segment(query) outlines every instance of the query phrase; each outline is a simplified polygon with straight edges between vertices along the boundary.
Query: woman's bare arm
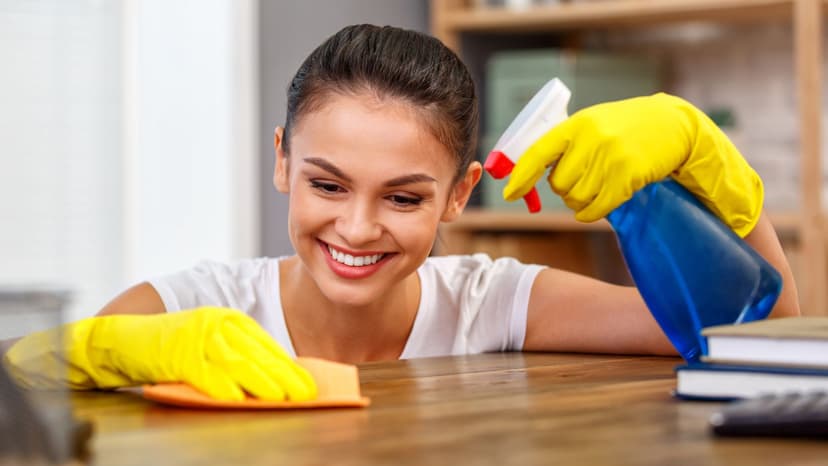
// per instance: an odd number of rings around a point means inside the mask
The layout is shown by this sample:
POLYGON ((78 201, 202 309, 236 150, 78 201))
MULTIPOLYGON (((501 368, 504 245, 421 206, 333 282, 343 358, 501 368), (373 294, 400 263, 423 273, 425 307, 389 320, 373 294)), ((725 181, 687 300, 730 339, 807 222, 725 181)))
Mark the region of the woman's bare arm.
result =
MULTIPOLYGON (((529 303, 524 349, 528 351, 559 351, 646 354, 677 354, 650 313, 636 288, 610 284, 595 279, 556 269, 545 269, 538 276, 533 285, 529 303)), ((782 291, 770 317, 796 316, 800 314, 797 292, 791 271, 775 232, 764 213, 753 231, 744 239, 779 271, 783 279, 782 291)))
POLYGON ((99 316, 117 314, 153 314, 166 312, 166 309, 160 296, 151 284, 143 282, 128 289, 116 297, 104 306, 97 314, 99 316))
POLYGON ((745 241, 749 244, 772 265, 773 265, 783 278, 783 286, 779 297, 769 317, 785 317, 801 315, 798 293, 791 268, 785 256, 777 235, 767 215, 763 213, 753 230, 745 237, 745 241))
POLYGON ((529 303, 524 351, 552 351, 631 354, 677 354, 650 313, 636 287, 614 285, 589 277, 557 269, 544 269, 537 277, 533 285, 529 303))
MULTIPOLYGON (((117 314, 149 314, 162 313, 166 312, 163 302, 158 294, 152 286, 148 283, 141 283, 128 289, 116 297, 104 306, 96 315, 99 316, 117 314)), ((0 355, 4 354, 9 349, 22 337, 0 340, 0 355)))

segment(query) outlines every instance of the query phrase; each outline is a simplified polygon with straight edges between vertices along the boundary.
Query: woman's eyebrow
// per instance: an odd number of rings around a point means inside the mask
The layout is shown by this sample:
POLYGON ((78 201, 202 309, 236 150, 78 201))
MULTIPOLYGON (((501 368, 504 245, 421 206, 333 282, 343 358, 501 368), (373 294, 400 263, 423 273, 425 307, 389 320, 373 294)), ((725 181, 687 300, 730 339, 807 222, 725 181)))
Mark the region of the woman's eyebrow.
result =
POLYGON ((303 158, 303 161, 314 165, 330 173, 339 178, 343 179, 345 181, 350 182, 353 180, 348 176, 340 169, 336 166, 328 161, 322 158, 314 157, 303 158))
MULTIPOLYGON (((431 182, 436 182, 436 179, 426 174, 418 173, 414 174, 405 175, 389 180, 384 185, 388 187, 393 187, 416 183, 431 182)), ((353 180, 336 166, 330 162, 322 158, 314 157, 307 157, 302 160, 316 166, 347 182, 351 182, 353 180)))
POLYGON ((436 182, 437 180, 429 175, 423 174, 411 174, 398 177, 390 180, 385 183, 385 186, 389 187, 393 187, 411 184, 427 182, 436 182))

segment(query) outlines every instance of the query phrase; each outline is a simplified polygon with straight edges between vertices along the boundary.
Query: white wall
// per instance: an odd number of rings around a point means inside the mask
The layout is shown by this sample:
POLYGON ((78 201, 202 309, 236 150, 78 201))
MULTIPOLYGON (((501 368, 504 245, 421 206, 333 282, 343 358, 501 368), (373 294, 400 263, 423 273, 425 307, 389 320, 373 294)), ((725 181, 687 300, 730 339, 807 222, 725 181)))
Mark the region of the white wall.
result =
POLYGON ((257 75, 255 70, 257 49, 256 4, 250 0, 128 0, 124 15, 125 177, 126 194, 125 279, 130 282, 189 266, 201 259, 227 260, 257 254, 258 247, 256 155, 257 75))
POLYGON ((0 0, 0 137, 3 141, 0 177, 0 287, 49 284, 72 290, 75 298, 66 318, 71 319, 91 315, 123 288, 152 275, 174 271, 206 258, 225 260, 258 254, 257 101, 257 2, 253 0, 0 0))
POLYGON ((121 193, 120 124, 119 7, 117 2, 41 0, 35 1, 0 0, 0 55, 3 69, 0 73, 0 130, 2 166, 0 173, 0 285, 52 284, 75 291, 75 310, 95 308, 121 285, 122 267, 121 193))

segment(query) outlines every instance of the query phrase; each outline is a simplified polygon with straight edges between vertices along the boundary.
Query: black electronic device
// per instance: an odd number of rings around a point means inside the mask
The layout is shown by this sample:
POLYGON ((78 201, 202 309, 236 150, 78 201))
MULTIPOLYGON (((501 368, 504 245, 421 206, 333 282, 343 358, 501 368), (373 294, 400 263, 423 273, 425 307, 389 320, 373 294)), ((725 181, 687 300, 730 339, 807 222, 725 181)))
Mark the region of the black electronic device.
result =
POLYGON ((720 410, 712 414, 709 421, 712 430, 715 434, 723 436, 759 436, 828 438, 828 391, 769 394, 733 402, 723 406, 720 410))

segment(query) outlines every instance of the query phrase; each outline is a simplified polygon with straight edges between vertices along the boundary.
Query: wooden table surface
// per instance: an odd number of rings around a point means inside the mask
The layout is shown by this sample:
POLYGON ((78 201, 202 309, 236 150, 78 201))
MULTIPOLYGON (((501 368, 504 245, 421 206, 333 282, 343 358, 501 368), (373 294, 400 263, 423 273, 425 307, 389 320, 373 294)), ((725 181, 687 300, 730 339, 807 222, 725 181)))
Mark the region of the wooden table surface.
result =
POLYGON ((505 353, 373 363, 359 366, 363 394, 373 399, 369 408, 278 411, 202 411, 167 407, 146 401, 133 392, 80 392, 72 395, 77 416, 92 420, 96 431, 92 441, 93 464, 103 466, 134 465, 368 465, 378 464, 429 465, 634 464, 638 465, 743 464, 757 465, 828 464, 828 442, 794 439, 740 439, 712 437, 707 428, 707 419, 720 403, 680 401, 670 395, 675 383, 673 369, 680 360, 671 358, 560 354, 505 353))

